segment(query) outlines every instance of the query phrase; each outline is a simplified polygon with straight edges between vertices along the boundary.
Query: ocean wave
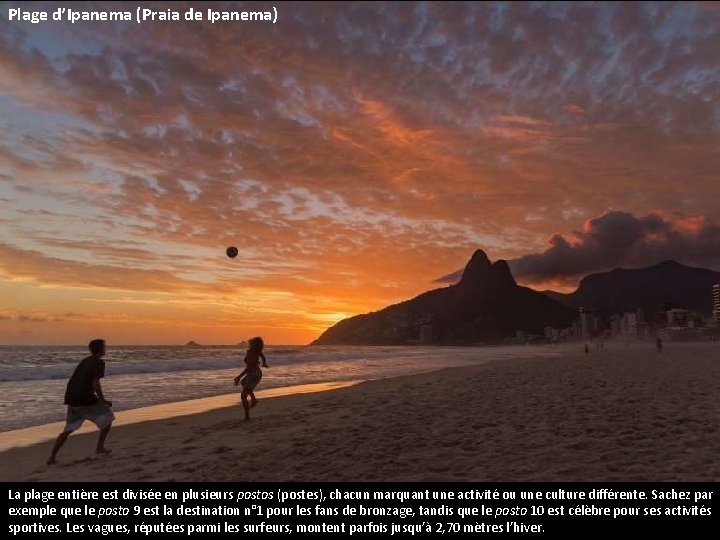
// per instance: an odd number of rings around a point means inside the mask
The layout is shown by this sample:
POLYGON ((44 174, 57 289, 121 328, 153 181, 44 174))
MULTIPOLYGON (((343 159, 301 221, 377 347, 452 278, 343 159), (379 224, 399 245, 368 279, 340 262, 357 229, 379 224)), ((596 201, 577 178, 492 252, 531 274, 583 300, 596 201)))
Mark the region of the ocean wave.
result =
MULTIPOLYGON (((198 360, 176 360, 142 363, 138 362, 118 363, 106 362, 106 376, 193 371, 227 369, 236 368, 240 365, 238 359, 226 359, 198 360)), ((66 379, 70 377, 77 364, 58 364, 52 365, 26 366, 0 369, 0 381, 5 382, 12 381, 49 380, 66 379)))
POLYGON ((294 355, 303 354, 305 351, 302 349, 287 349, 289 348, 275 349, 271 348, 264 351, 266 356, 285 355, 294 355))
MULTIPOLYGON (((230 369, 238 369, 243 367, 243 356, 237 354, 202 358, 177 356, 176 352, 173 358, 165 358, 159 353, 160 358, 144 357, 131 359, 126 356, 115 360, 110 356, 106 357, 106 376, 217 370, 230 369)), ((427 355, 427 351, 412 349, 399 350, 356 348, 351 349, 331 348, 268 348, 266 354, 270 367, 283 365, 351 361, 373 361, 382 363, 391 359, 402 362, 402 358, 413 359, 427 355)), ((44 363, 33 364, 27 362, 38 361, 38 357, 30 359, 26 357, 22 365, 0 367, 0 382, 69 379, 78 361, 68 362, 69 357, 62 358, 64 361, 50 364, 44 363)))

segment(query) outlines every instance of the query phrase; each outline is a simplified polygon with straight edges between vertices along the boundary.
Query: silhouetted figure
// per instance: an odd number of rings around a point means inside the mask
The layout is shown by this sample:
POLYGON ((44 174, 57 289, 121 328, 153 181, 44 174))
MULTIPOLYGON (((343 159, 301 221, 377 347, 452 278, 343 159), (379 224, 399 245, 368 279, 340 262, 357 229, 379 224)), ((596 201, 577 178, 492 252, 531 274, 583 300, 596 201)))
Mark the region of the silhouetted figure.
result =
POLYGON ((656 348, 658 353, 661 353, 663 349, 663 343, 661 338, 659 336, 656 340, 656 348))
POLYGON ((586 354, 589 354, 590 351, 588 343, 586 343, 584 347, 584 350, 586 354))
POLYGON ((96 424, 100 431, 96 449, 96 454, 106 454, 111 452, 103 446, 115 416, 111 409, 112 403, 105 399, 100 382, 105 373, 105 364, 103 357, 106 351, 104 339, 96 339, 89 343, 90 356, 85 358, 79 363, 68 382, 64 399, 64 403, 68 405, 66 423, 63 431, 56 440, 47 463, 49 465, 56 463, 56 455, 71 433, 79 428, 86 419, 96 424))
POLYGON ((241 399, 245 414, 245 420, 250 420, 249 409, 256 406, 258 401, 254 394, 254 389, 260 381, 262 377, 262 372, 260 368, 260 361, 262 361, 262 366, 266 368, 268 367, 265 356, 262 351, 264 346, 263 341, 261 337, 255 337, 248 341, 249 346, 244 360, 246 365, 245 369, 233 380, 235 385, 241 384, 243 388, 241 395, 241 399), (252 403, 248 404, 248 396, 250 397, 252 403))

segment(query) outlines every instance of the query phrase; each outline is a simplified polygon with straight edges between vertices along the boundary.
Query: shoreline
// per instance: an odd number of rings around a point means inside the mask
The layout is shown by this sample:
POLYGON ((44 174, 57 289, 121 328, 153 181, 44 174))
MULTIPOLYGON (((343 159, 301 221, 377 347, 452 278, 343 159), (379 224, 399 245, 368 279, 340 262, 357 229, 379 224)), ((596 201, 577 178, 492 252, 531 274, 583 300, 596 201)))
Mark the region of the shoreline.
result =
MULTIPOLYGON (((240 407, 240 391, 215 396, 164 403, 114 412, 116 418, 112 428, 139 423, 179 418, 185 416, 203 413, 225 408, 240 407)), ((64 427, 64 420, 0 433, 0 453, 10 450, 39 444, 54 440, 64 427)), ((354 385, 365 381, 363 380, 346 380, 271 388, 256 392, 258 399, 267 399, 298 394, 322 392, 354 385)), ((73 435, 96 432, 96 427, 90 422, 86 421, 73 435)))
MULTIPOLYGON (((274 368, 267 373, 260 387, 260 392, 285 388, 338 381, 375 379, 436 370, 443 366, 468 365, 516 357, 539 357, 558 354, 557 350, 546 347, 509 346, 500 348, 462 348, 455 352, 444 348, 434 351, 424 347, 410 347, 397 353, 390 351, 381 356, 363 356, 362 351, 337 359, 322 358, 318 360, 284 361, 281 356, 274 368)), ((164 404, 171 408, 176 403, 205 398, 218 398, 238 391, 226 382, 235 374, 225 366, 194 370, 184 370, 153 372, 126 372, 110 361, 106 393, 121 398, 113 401, 115 414, 164 404), (164 379, 162 384, 154 384, 152 380, 158 377, 164 379)), ((42 426, 52 423, 59 427, 65 416, 65 408, 57 399, 64 391, 68 375, 61 378, 24 380, 16 382, 8 381, 0 382, 0 390, 8 390, 0 402, 0 450, 12 444, 1 442, 11 436, 5 434, 42 426), (29 408, 14 409, 26 402, 29 408)))
POLYGON ((287 395, 261 401, 249 422, 242 421, 242 411, 234 406, 173 418, 114 427, 108 440, 112 455, 94 457, 95 432, 70 437, 55 466, 44 466, 50 442, 5 451, 0 478, 9 481, 563 481, 720 481, 720 365, 716 346, 683 346, 656 353, 649 347, 619 347, 589 354, 565 349, 560 356, 492 361, 468 367, 441 367, 436 371, 368 381, 325 392, 287 395))

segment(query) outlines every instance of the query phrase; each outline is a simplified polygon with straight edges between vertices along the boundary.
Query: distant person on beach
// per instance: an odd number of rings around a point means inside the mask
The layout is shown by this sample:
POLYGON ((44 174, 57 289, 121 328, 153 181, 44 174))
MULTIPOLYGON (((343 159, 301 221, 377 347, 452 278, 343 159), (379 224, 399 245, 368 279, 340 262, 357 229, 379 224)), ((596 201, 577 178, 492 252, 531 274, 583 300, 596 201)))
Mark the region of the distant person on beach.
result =
POLYGON ((261 337, 256 337, 249 340, 248 345, 248 349, 244 360, 246 365, 245 369, 234 379, 235 386, 242 385, 241 399, 245 414, 245 420, 250 420, 249 412, 250 408, 255 407, 258 401, 254 394, 254 389, 260 381, 262 377, 262 372, 260 368, 260 361, 263 367, 268 368, 267 362, 263 352, 264 343, 261 337), (248 395, 252 401, 248 404, 248 395))
POLYGON ((105 341, 101 339, 95 339, 89 343, 89 349, 91 354, 79 363, 68 382, 64 399, 64 403, 68 406, 66 422, 63 432, 57 437, 47 464, 51 465, 55 463, 57 454, 71 433, 79 428, 85 420, 89 420, 96 424, 100 430, 96 450, 96 454, 107 454, 111 452, 103 445, 115 417, 111 409, 112 403, 105 399, 100 382, 105 374, 105 364, 103 357, 106 351, 105 341))
POLYGON ((663 345, 662 340, 659 336, 656 340, 656 348, 658 353, 661 353, 663 348, 663 345))
POLYGON ((584 347, 585 354, 589 354, 590 350, 589 347, 590 346, 586 343, 584 347))

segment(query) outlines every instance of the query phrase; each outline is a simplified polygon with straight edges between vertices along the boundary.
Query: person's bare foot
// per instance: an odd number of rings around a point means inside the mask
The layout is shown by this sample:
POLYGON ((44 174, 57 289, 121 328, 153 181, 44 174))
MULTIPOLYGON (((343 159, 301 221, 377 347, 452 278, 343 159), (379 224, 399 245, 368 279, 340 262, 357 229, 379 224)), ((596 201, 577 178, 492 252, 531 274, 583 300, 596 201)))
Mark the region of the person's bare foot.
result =
POLYGON ((96 450, 96 454, 110 454, 111 452, 111 450, 103 447, 96 450))
POLYGON ((255 399, 251 401, 251 403, 250 407, 252 408, 256 406, 259 400, 257 399, 255 399))
POLYGON ((52 465, 56 463, 57 463, 57 461, 56 459, 51 457, 52 458, 48 458, 46 465, 52 465))

